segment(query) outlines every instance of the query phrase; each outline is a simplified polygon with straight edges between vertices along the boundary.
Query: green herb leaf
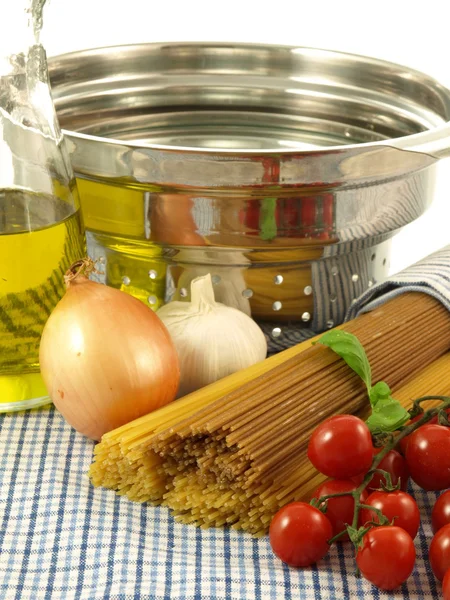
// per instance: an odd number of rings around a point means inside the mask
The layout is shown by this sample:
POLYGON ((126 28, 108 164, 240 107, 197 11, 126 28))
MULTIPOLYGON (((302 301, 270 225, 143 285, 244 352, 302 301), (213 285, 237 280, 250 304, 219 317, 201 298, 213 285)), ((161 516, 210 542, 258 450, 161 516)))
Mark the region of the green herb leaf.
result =
POLYGON ((316 343, 320 343, 332 349, 337 354, 359 375, 366 385, 369 393, 371 389, 371 370, 369 362, 364 349, 357 337, 352 334, 345 331, 337 330, 326 332, 316 343))
POLYGON ((380 381, 372 387, 369 391, 369 397, 372 407, 376 406, 379 400, 388 399, 391 395, 391 391, 388 385, 384 381, 380 381))
MULTIPOLYGON (((388 397, 378 397, 376 400, 375 405, 372 405, 372 413, 366 421, 366 423, 372 432, 377 431, 390 432, 394 431, 406 423, 410 418, 410 414, 399 402, 389 395, 388 397)), ((371 391, 372 395, 372 391, 376 386, 371 391)))
POLYGON ((327 346, 337 354, 359 375, 366 385, 373 414, 365 421, 372 432, 391 432, 396 430, 410 419, 410 414, 400 403, 392 397, 390 388, 383 380, 371 387, 371 370, 369 362, 363 347, 356 336, 344 331, 334 330, 326 333, 316 342, 327 346))
POLYGON ((259 223, 260 233, 260 239, 269 241, 273 239, 277 236, 276 209, 277 198, 268 197, 261 200, 259 223))

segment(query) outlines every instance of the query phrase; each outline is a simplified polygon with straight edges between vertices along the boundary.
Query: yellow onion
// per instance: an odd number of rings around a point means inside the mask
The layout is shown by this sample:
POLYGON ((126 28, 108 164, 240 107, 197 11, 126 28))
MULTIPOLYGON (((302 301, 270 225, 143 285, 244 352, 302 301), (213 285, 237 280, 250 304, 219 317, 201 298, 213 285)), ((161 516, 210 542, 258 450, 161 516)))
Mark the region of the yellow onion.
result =
POLYGON ((40 363, 42 376, 52 401, 68 422, 80 433, 97 440, 105 433, 166 404, 174 399, 178 388, 180 372, 177 353, 166 328, 153 311, 138 300, 123 292, 89 280, 86 275, 94 269, 92 261, 85 259, 74 264, 65 276, 67 291, 48 319, 42 335, 40 349, 40 363))

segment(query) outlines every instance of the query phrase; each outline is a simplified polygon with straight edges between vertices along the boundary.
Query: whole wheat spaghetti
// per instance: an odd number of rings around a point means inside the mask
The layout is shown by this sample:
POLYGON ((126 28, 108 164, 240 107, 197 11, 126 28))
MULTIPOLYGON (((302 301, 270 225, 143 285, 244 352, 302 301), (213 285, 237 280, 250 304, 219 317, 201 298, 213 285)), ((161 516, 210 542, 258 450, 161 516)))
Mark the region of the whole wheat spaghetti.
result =
MULTIPOLYGON (((312 347, 306 343, 214 384, 162 409, 105 435, 98 446, 90 474, 94 484, 112 488, 134 500, 160 502, 172 508, 178 520, 206 527, 228 525, 257 534, 265 533, 275 511, 288 502, 308 497, 323 479, 306 459, 306 448, 312 430, 327 417, 342 412, 362 413, 367 407, 367 391, 359 378, 335 353, 320 345, 312 347)), ((357 336, 364 346, 371 364, 374 382, 381 379, 387 381, 398 398, 406 405, 415 397, 425 394, 450 394, 450 382, 447 376, 450 365, 450 316, 443 306, 425 294, 407 293, 341 327, 357 336)))

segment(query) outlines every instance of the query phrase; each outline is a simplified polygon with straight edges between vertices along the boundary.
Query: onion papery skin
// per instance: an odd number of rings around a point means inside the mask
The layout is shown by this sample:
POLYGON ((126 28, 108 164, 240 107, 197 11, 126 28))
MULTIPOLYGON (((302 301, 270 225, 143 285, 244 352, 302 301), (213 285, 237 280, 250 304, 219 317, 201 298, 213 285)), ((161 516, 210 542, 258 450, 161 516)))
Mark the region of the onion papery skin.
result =
POLYGON ((68 282, 68 289, 48 319, 42 335, 40 349, 40 364, 42 377, 52 401, 68 422, 78 431, 88 437, 98 441, 105 433, 152 411, 174 400, 178 389, 180 372, 176 349, 165 326, 152 310, 130 295, 102 284, 91 281, 82 275, 78 275, 68 282))

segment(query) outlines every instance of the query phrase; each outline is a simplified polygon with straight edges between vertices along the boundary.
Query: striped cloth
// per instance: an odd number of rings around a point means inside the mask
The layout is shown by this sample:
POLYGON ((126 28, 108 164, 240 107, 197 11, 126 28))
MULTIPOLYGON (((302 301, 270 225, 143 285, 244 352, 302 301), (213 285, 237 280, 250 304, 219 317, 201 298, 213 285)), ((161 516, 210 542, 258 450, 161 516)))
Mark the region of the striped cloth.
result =
POLYGON ((375 286, 369 289, 358 298, 349 309, 346 316, 346 320, 351 319, 361 313, 369 311, 400 294, 409 291, 415 291, 424 292, 436 298, 450 310, 450 245, 449 245, 375 286))
POLYGON ((0 458, 0 598, 4 600, 72 599, 95 600, 111 599, 118 600, 144 599, 151 600, 190 599, 194 600, 249 599, 265 600, 316 599, 330 600, 355 598, 376 599, 394 598, 427 599, 439 597, 439 587, 429 569, 426 557, 431 535, 430 512, 436 495, 413 489, 421 511, 422 525, 415 543, 418 557, 413 575, 396 594, 381 593, 365 581, 354 576, 354 562, 350 545, 337 544, 315 568, 299 570, 286 567, 273 555, 267 538, 258 539, 230 530, 203 530, 175 523, 167 509, 136 504, 110 491, 91 487, 86 475, 91 460, 93 444, 72 430, 54 409, 0 416, 1 453, 0 458))
POLYGON ((338 277, 333 277, 333 268, 335 263, 328 261, 316 261, 313 265, 313 288, 318 291, 314 295, 314 317, 310 328, 299 327, 283 328, 283 336, 274 339, 271 334, 275 327, 279 327, 278 323, 263 322, 259 324, 264 332, 268 343, 269 355, 281 351, 325 331, 330 323, 336 324, 352 319, 361 313, 370 311, 390 299, 406 291, 419 291, 427 293, 438 299, 450 310, 450 245, 400 272, 373 286, 363 292, 363 288, 359 288, 360 295, 352 300, 353 295, 351 273, 361 273, 367 263, 356 250, 340 257, 338 277), (334 292, 336 302, 329 301, 334 292), (345 306, 350 307, 345 311, 345 306))
MULTIPOLYGON (((381 592, 355 576, 351 545, 336 544, 325 559, 311 569, 298 570, 287 567, 273 556, 267 537, 259 539, 231 530, 201 530, 174 522, 167 509, 132 503, 110 491, 92 488, 86 475, 92 457, 93 443, 78 434, 66 424, 57 411, 52 408, 22 413, 0 415, 0 600, 72 599, 155 600, 186 599, 198 600, 243 599, 322 599, 327 600, 361 598, 376 599, 395 598, 426 599, 440 597, 440 587, 428 567, 427 552, 431 537, 430 513, 437 494, 411 489, 421 509, 422 525, 416 541, 417 559, 414 571, 407 583, 394 593, 381 592)), ((372 308, 391 296, 409 289, 420 289, 436 296, 450 308, 450 246, 385 282, 373 287, 354 304, 348 317, 368 306, 372 308)))

